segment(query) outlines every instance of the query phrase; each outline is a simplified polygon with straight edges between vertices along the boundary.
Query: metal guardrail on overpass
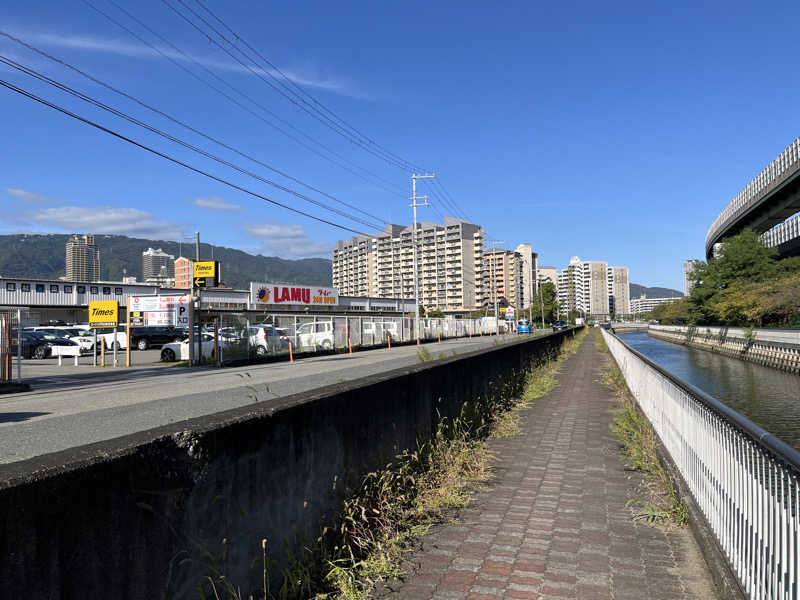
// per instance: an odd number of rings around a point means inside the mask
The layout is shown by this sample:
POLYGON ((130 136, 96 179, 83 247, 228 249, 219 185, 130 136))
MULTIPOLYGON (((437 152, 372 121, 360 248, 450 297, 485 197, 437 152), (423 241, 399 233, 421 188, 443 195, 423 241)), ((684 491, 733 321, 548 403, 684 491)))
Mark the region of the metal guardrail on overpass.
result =
POLYGON ((800 562, 800 453, 790 447, 721 402, 675 377, 628 346, 613 334, 603 331, 604 338, 642 412, 646 415, 686 484, 715 537, 718 545, 748 598, 797 599, 800 562))
MULTIPOLYGON (((723 238, 727 232, 733 229, 756 209, 764 205, 766 200, 789 182, 800 178, 800 138, 798 138, 764 169, 740 192, 732 200, 720 213, 709 228, 706 238, 706 257, 713 256, 713 246, 723 238)), ((796 208, 787 208, 789 215, 780 210, 774 219, 767 219, 753 228, 763 233, 776 225, 781 226, 784 219, 797 211, 796 208)), ((761 238, 769 245, 773 245, 774 235, 761 238)))

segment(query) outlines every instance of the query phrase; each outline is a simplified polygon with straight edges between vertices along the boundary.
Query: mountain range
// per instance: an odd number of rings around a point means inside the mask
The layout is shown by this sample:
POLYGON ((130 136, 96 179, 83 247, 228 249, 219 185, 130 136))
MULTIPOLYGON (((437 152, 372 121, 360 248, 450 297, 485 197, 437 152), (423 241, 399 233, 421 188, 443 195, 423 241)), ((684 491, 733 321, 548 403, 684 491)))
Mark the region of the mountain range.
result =
MULTIPOLYGON (((251 254, 240 250, 202 243, 200 247, 200 257, 205 260, 215 259, 221 262, 222 281, 231 288, 247 289, 250 281, 262 281, 327 286, 331 286, 331 260, 319 258, 293 260, 251 254)), ((65 245, 69 236, 65 234, 16 234, 12 235, 0 235, 0 277, 21 277, 43 279, 57 279, 65 275, 65 245)), ((138 280, 142 280, 142 252, 151 247, 158 248, 176 257, 182 255, 193 257, 195 250, 194 245, 169 241, 158 241, 115 235, 95 235, 95 241, 100 251, 101 281, 120 281, 124 275, 135 276, 138 280)), ((679 297, 683 294, 677 290, 660 287, 647 287, 631 282, 630 287, 630 299, 638 298, 644 293, 650 298, 679 297)))

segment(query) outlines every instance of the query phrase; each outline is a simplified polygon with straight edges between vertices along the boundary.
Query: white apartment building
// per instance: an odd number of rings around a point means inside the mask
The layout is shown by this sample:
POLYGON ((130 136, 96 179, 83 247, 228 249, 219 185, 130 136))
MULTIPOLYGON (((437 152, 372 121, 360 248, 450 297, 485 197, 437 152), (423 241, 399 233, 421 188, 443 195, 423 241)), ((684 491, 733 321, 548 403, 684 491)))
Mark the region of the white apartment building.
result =
POLYGON ((523 310, 528 309, 534 301, 538 288, 538 253, 533 252, 530 244, 525 243, 517 245, 516 252, 520 257, 521 265, 521 299, 519 308, 523 310))
POLYGON ((644 294, 637 299, 633 299, 631 302, 631 312, 636 315, 649 313, 658 305, 671 302, 678 300, 678 297, 662 298, 647 298, 644 294))
POLYGON ((175 280, 174 256, 166 253, 161 248, 157 249, 150 248, 142 252, 142 270, 144 282, 148 284, 160 285, 166 287, 174 286, 175 280))
POLYGON ((88 282, 98 281, 100 277, 100 252, 96 245, 94 235, 90 234, 82 235, 72 234, 65 245, 66 280, 88 282))
POLYGON ((701 261, 694 259, 690 259, 683 262, 684 295, 687 296, 690 294, 693 286, 693 283, 689 277, 693 270, 696 264, 697 264, 701 261))
POLYGON ((626 315, 631 314, 629 276, 628 267, 622 266, 608 266, 607 276, 609 301, 609 310, 612 315, 626 315))
MULTIPOLYGON (((469 310, 477 308, 483 300, 483 283, 481 279, 482 257, 485 233, 478 225, 446 216, 443 224, 421 222, 417 224, 416 239, 420 304, 427 309, 454 310, 469 310)), ((373 237, 360 236, 338 242, 333 250, 332 273, 333 286, 343 295, 359 295, 382 298, 414 298, 414 263, 412 227, 389 224, 383 232, 373 237)))
POLYGON ((541 266, 537 268, 537 280, 539 287, 546 282, 551 282, 558 290, 558 272, 556 268, 551 266, 541 266))
POLYGON ((605 320, 612 314, 631 314, 629 293, 629 276, 627 267, 610 266, 604 261, 582 261, 578 256, 572 256, 568 266, 558 274, 558 302, 562 319, 571 310, 581 311, 588 319, 605 320))
POLYGON ((500 305, 512 306, 518 309, 523 309, 524 293, 524 287, 523 278, 524 264, 522 256, 518 253, 513 251, 496 248, 484 252, 482 269, 483 275, 483 288, 486 294, 485 303, 493 306, 496 302, 500 305))

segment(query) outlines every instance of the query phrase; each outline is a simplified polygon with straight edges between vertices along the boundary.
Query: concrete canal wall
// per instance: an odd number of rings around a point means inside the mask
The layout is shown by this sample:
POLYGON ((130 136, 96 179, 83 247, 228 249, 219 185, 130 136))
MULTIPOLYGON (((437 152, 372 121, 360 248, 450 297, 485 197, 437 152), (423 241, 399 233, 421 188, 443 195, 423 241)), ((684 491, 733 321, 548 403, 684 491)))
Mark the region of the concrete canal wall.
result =
POLYGON ((760 329, 750 329, 729 327, 677 326, 651 325, 648 330, 648 334, 655 338, 717 353, 794 373, 800 374, 800 330, 760 329))
POLYGON ((243 385, 241 392, 255 398, 251 405, 25 461, 0 466, 0 575, 4 598, 82 598, 149 599, 198 597, 198 583, 215 569, 226 574, 246 597, 251 585, 257 589, 261 579, 261 540, 266 537, 271 551, 283 552, 284 542, 296 543, 315 538, 366 474, 387 464, 399 453, 432 436, 441 418, 458 416, 466 401, 480 402, 534 361, 554 353, 572 330, 535 338, 524 338, 467 354, 443 358, 285 398, 272 398, 268 390, 243 385))

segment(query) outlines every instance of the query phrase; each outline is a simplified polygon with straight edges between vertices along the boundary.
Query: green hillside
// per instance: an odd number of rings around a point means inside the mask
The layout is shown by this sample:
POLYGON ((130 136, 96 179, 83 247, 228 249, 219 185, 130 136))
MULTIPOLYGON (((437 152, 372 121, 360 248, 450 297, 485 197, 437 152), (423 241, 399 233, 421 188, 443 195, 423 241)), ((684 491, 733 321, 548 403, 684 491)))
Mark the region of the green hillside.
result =
MULTIPOLYGON (((247 288, 250 281, 265 281, 327 286, 331 285, 331 263, 329 259, 316 258, 292 260, 250 254, 239 250, 206 244, 200 244, 201 259, 208 260, 213 258, 221 263, 222 281, 232 288, 247 288)), ((62 234, 34 235, 26 234, 0 236, 0 276, 56 279, 65 275, 65 244, 69 236, 62 234)), ((101 280, 120 281, 125 273, 142 280, 142 254, 148 247, 159 248, 172 255, 179 256, 181 248, 177 242, 157 241, 114 235, 96 235, 95 239, 100 252, 101 280)), ((194 245, 182 244, 182 251, 185 256, 194 257, 194 245)))
POLYGON ((630 299, 638 299, 643 293, 649 298, 665 298, 682 297, 683 293, 677 290, 660 287, 648 287, 633 283, 630 283, 630 299))

